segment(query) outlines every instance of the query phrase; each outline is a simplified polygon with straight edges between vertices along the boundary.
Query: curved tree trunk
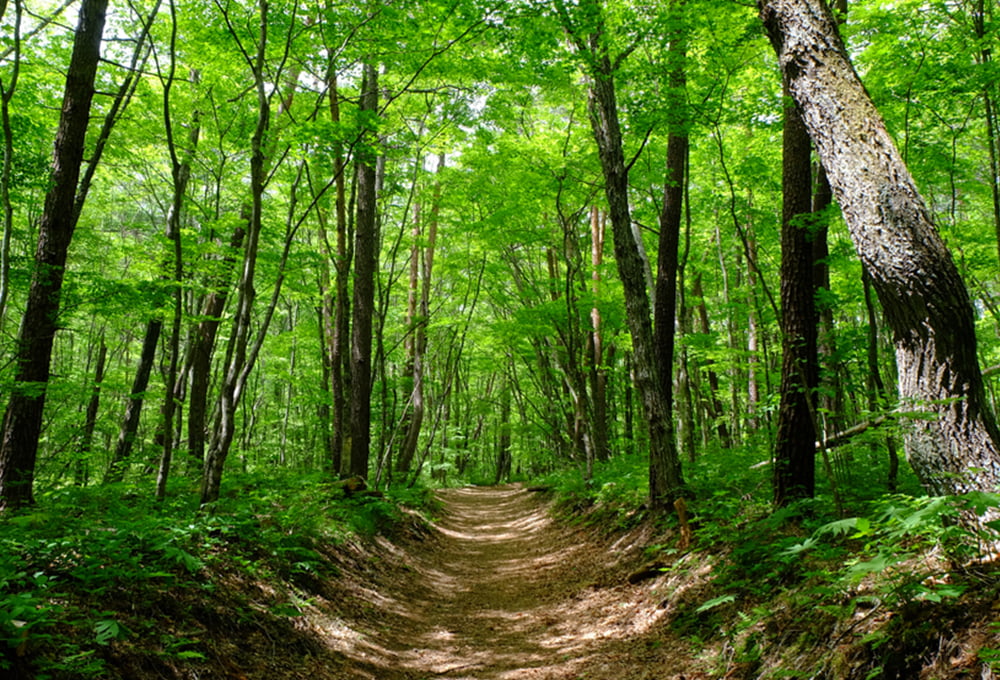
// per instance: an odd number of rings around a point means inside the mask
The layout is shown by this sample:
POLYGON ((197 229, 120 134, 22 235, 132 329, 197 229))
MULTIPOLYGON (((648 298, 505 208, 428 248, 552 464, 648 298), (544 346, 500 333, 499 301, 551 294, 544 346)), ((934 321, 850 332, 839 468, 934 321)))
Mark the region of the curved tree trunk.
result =
POLYGON ((790 89, 818 151, 860 257, 869 272, 893 333, 903 408, 928 414, 905 423, 907 457, 925 485, 934 493, 955 493, 978 489, 1000 489, 1000 432, 988 407, 977 357, 973 309, 967 290, 896 147, 849 60, 830 11, 822 0, 759 0, 761 16, 777 52, 790 89))

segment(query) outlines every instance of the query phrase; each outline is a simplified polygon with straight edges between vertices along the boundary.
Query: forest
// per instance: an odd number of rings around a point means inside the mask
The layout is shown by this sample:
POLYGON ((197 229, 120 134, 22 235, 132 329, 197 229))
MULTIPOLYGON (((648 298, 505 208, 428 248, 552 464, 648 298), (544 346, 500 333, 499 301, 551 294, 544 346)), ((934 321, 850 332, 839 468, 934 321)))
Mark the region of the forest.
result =
MULTIPOLYGON (((994 561, 1000 540, 1000 431, 996 419, 1000 365, 1000 163, 996 7, 988 0, 338 0, 0 0, 0 409, 0 670, 22 677, 190 677, 188 665, 206 664, 204 677, 406 677, 398 659, 375 670, 295 671, 223 671, 221 648, 180 625, 144 648, 138 632, 194 617, 215 586, 251 599, 250 581, 282 591, 255 626, 296 627, 325 577, 390 578, 356 566, 393 559, 372 547, 381 535, 408 545, 449 517, 532 512, 534 499, 614 553, 608 533, 654 532, 622 564, 631 586, 660 588, 682 571, 699 584, 670 607, 669 634, 713 657, 713 670, 686 666, 687 677, 990 677, 1000 666, 994 561), (815 641, 831 636, 857 644, 835 660, 815 641), (168 613, 164 592, 186 606, 168 613), (110 605, 108 595, 150 606, 110 605)), ((508 678, 486 662, 467 678, 508 678)), ((575 668, 537 677, 606 677, 575 668)))

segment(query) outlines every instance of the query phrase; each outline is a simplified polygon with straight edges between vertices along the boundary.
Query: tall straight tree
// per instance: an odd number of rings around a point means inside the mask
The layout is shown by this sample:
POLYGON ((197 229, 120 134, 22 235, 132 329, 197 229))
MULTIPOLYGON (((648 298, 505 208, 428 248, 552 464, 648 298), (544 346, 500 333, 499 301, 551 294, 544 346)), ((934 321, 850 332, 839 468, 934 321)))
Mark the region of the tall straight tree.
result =
POLYGON ((860 258, 868 270, 890 326, 895 344, 900 395, 905 409, 917 409, 931 416, 909 419, 904 433, 909 461, 925 485, 935 493, 956 493, 977 489, 996 490, 1000 485, 1000 431, 987 402, 978 359, 973 307, 963 281, 902 158, 851 63, 832 14, 823 0, 759 0, 760 15, 777 53, 790 89, 823 163, 860 258))
POLYGON ((781 507, 797 499, 811 498, 815 491, 815 446, 816 436, 814 399, 818 378, 817 345, 817 318, 815 299, 813 243, 809 231, 812 202, 811 152, 810 138, 797 108, 787 96, 787 82, 785 82, 782 176, 781 280, 782 377, 775 453, 773 492, 775 504, 781 507))
MULTIPOLYGON (((660 388, 671 427, 670 436, 673 441, 673 373, 677 310, 677 288, 680 238, 683 219, 683 206, 685 179, 689 153, 688 127, 686 97, 686 69, 687 35, 684 13, 685 0, 671 0, 669 14, 671 32, 668 53, 669 84, 668 107, 669 125, 663 207, 659 219, 660 228, 654 313, 655 349, 659 366, 660 388)), ((680 458, 675 445, 674 456, 680 458)))
MULTIPOLYGON (((377 258, 377 229, 376 212, 377 194, 376 161, 376 137, 371 128, 362 140, 357 153, 358 159, 357 213, 355 233, 355 268, 352 318, 350 422, 351 426, 350 474, 367 478, 371 437, 370 426, 371 415, 372 331, 375 298, 374 283, 377 258)), ((378 77, 376 65, 365 63, 359 112, 366 124, 372 126, 378 113, 378 77)))
POLYGON ((79 216, 75 206, 83 161, 86 138, 107 8, 107 0, 83 0, 65 84, 62 110, 56 136, 50 187, 47 194, 39 227, 34 269, 29 290, 27 303, 17 339, 16 358, 16 386, 4 415, 0 440, 0 509, 15 508, 32 503, 34 473, 46 394, 50 373, 52 347, 58 324, 58 315, 67 254, 79 216))
POLYGON ((624 290, 627 321, 633 344, 633 375, 642 404, 649 435, 649 454, 650 504, 657 511, 670 506, 682 493, 683 478, 673 430, 670 405, 661 387, 660 371, 668 368, 659 366, 654 343, 650 303, 642 254, 633 234, 628 192, 628 172, 625 162, 615 86, 615 76, 624 54, 613 60, 601 4, 598 0, 585 0, 578 5, 578 12, 572 15, 566 3, 558 2, 560 17, 584 62, 590 82, 588 108, 605 182, 605 194, 608 201, 616 262, 624 290))

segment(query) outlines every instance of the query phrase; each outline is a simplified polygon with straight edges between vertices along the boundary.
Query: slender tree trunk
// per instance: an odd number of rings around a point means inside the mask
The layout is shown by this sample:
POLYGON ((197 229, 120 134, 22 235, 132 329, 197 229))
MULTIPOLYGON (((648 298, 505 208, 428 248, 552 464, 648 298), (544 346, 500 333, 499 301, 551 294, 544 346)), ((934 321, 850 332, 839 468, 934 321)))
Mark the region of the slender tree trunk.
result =
POLYGON ((78 218, 75 201, 80 176, 108 0, 83 0, 71 58, 65 84, 62 113, 57 131, 50 187, 46 197, 40 225, 33 273, 23 320, 17 337, 15 387, 3 418, 0 445, 0 510, 20 507, 33 502, 33 482, 54 338, 58 325, 59 306, 67 253, 78 218))
POLYGON ((616 261, 625 292, 627 321, 633 340, 633 373, 649 432, 650 458, 650 496, 652 507, 659 510, 667 509, 682 492, 683 482, 666 395, 661 390, 660 368, 656 358, 643 260, 633 238, 631 218, 628 202, 628 183, 622 148, 611 62, 607 54, 600 54, 602 38, 593 35, 590 48, 598 55, 599 66, 592 79, 590 105, 593 126, 605 179, 605 188, 613 231, 616 261))
POLYGON ((781 327, 783 344, 782 375, 775 456, 773 491, 775 505, 784 506, 796 500, 813 497, 815 490, 816 437, 813 401, 818 380, 817 355, 817 317, 815 309, 814 260, 809 220, 812 206, 811 151, 809 136, 794 103, 785 105, 783 140, 781 299, 782 303, 781 327))
MULTIPOLYGON (((348 284, 351 262, 353 255, 350 246, 346 189, 346 168, 342 143, 338 140, 333 143, 335 183, 336 243, 333 259, 335 270, 335 289, 330 347, 330 359, 332 406, 332 443, 331 465, 336 475, 346 470, 345 462, 349 462, 349 455, 344 455, 349 425, 347 421, 348 406, 347 397, 349 378, 349 364, 350 310, 348 284)), ((340 123, 340 99, 335 74, 331 76, 330 97, 331 121, 340 123)))
POLYGON ((894 337, 902 409, 923 411, 932 417, 908 419, 904 426, 908 460, 925 485, 934 493, 956 493, 977 489, 993 491, 1000 486, 1000 434, 993 413, 989 410, 977 357, 973 307, 963 281, 891 137, 852 66, 829 9, 821 0, 760 0, 761 17, 778 54, 792 93, 820 156, 862 262, 867 267, 894 337))
POLYGON ((107 354, 107 345, 102 331, 94 373, 94 381, 89 402, 86 411, 83 432, 77 450, 77 457, 74 483, 79 486, 84 486, 88 483, 89 458, 92 446, 100 403, 101 388, 104 377, 107 354))
POLYGON ((188 351, 189 394, 187 426, 189 451, 188 457, 195 469, 200 470, 204 464, 208 416, 208 406, 213 352, 222 316, 224 312, 236 264, 235 253, 242 247, 246 232, 242 223, 235 228, 229 244, 229 251, 224 258, 223 274, 211 283, 213 288, 206 297, 201 309, 200 320, 194 328, 188 351))
MULTIPOLYGON (((730 448, 732 444, 732 439, 727 425, 724 418, 724 411, 721 401, 718 396, 720 389, 720 384, 718 375, 714 368, 714 361, 710 358, 706 358, 703 363, 708 383, 708 393, 704 396, 705 408, 708 418, 715 427, 721 444, 725 448, 730 448)), ((692 293, 697 300, 698 324, 698 331, 705 335, 709 335, 711 330, 701 273, 696 271, 692 285, 692 293)))
POLYGON ((218 418, 204 463, 201 492, 201 505, 215 502, 220 494, 222 473, 235 433, 235 418, 239 401, 238 384, 247 362, 247 350, 249 341, 251 316, 256 295, 255 286, 256 263, 263 218, 263 195, 267 172, 266 138, 270 127, 271 103, 264 72, 267 42, 268 8, 266 0, 260 0, 257 50, 250 65, 253 69, 257 99, 257 119, 251 142, 250 173, 250 213, 242 266, 237 291, 237 306, 232 338, 233 352, 220 388, 218 418))
MULTIPOLYGON (((414 309, 415 315, 413 333, 413 370, 412 415, 397 462, 399 471, 407 472, 416 452, 425 413, 425 357, 427 349, 427 328, 429 323, 432 276, 439 221, 441 191, 440 178, 435 183, 433 199, 425 246, 414 250, 413 255, 419 266, 419 276, 413 287, 419 282, 419 300, 414 309)), ((445 166, 445 157, 442 153, 438 158, 437 173, 441 173, 445 166)))
MULTIPOLYGON (((368 475, 371 436, 370 425, 371 415, 373 318, 375 297, 374 282, 377 259, 377 232, 376 205, 377 201, 375 143, 374 133, 369 132, 362 142, 363 148, 359 152, 357 216, 355 234, 355 266, 352 317, 350 421, 351 425, 350 474, 363 477, 368 475)), ((378 110, 378 77, 376 65, 365 63, 360 108, 362 115, 376 115, 378 110)))
POLYGON ((15 13, 13 37, 13 62, 8 83, 0 83, 0 126, 3 136, 3 159, 0 171, 0 211, 2 211, 2 235, 0 235, 0 332, 2 332, 6 315, 10 289, 10 255, 13 226, 13 207, 10 196, 10 186, 13 174, 14 139, 10 116, 10 103, 15 92, 19 76, 21 59, 21 33, 22 5, 21 0, 14 0, 15 13))
MULTIPOLYGON (((670 108, 674 117, 671 121, 668 138, 663 207, 659 219, 660 228, 654 313, 654 350, 658 367, 659 385, 664 411, 663 416, 669 423, 667 436, 672 440, 666 459, 655 461, 659 465, 675 466, 676 471, 651 471, 651 477, 660 477, 659 487, 664 489, 680 481, 680 465, 675 436, 673 403, 674 395, 674 351, 677 322, 677 282, 685 180, 689 147, 687 131, 686 96, 686 29, 683 25, 683 0, 673 0, 670 6, 670 13, 673 24, 669 50, 669 68, 670 108)), ((672 503, 679 489, 671 489, 667 501, 672 503)))
MULTIPOLYGON (((593 420, 594 454, 597 461, 607 461, 611 456, 610 438, 608 425, 607 370, 605 366, 602 321, 599 309, 596 305, 591 310, 591 330, 588 348, 590 357, 589 375, 591 388, 593 420)), ((595 205, 591 210, 591 268, 592 294, 595 300, 599 300, 600 290, 600 270, 603 260, 606 220, 595 205)))
POLYGON ((137 433, 146 392, 154 363, 158 344, 163 324, 162 319, 156 318, 147 322, 139 361, 129 396, 126 403, 125 413, 111 462, 104 479, 104 484, 121 482, 124 478, 137 433))
POLYGON ((174 418, 179 406, 176 397, 180 360, 180 337, 183 318, 183 285, 184 273, 181 231, 184 200, 191 173, 191 162, 198 145, 200 134, 200 116, 197 110, 193 112, 187 147, 179 153, 174 138, 170 97, 175 75, 177 26, 176 4, 171 0, 170 68, 164 83, 163 107, 168 150, 171 162, 171 175, 173 186, 172 203, 167 217, 166 236, 172 245, 173 265, 174 302, 168 350, 169 354, 165 385, 165 399, 162 411, 163 417, 163 447, 157 479, 156 498, 162 501, 165 497, 173 457, 174 435, 174 418))
MULTIPOLYGON (((867 348, 867 367, 868 407, 872 417, 890 403, 890 396, 882 378, 879 363, 879 342, 878 321, 871 293, 871 279, 866 269, 862 274, 864 297, 868 317, 867 348)), ((897 487, 899 460, 895 439, 892 434, 887 434, 885 439, 889 465, 887 477, 887 488, 889 492, 895 492, 897 487)))

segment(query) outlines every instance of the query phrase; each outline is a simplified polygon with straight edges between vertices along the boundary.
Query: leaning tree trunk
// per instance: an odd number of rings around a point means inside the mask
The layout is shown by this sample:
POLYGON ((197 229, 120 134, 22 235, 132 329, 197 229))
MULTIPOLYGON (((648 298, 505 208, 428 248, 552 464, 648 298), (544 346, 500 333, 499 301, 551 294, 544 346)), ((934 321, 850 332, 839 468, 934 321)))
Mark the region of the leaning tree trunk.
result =
POLYGON ((759 0, 761 16, 789 82, 789 87, 820 156, 858 252, 871 277, 894 337, 902 407, 929 415, 907 420, 905 429, 906 449, 911 465, 926 486, 935 493, 957 493, 975 489, 994 490, 1000 487, 1000 432, 988 406, 977 357, 973 307, 959 272, 882 120, 850 62, 833 17, 823 0, 759 0))
POLYGON ((0 444, 0 509, 30 504, 33 499, 32 488, 54 337, 57 327, 61 291, 67 254, 79 214, 74 207, 81 170, 107 6, 107 0, 84 0, 65 83, 62 113, 57 131, 50 187, 46 197, 39 230, 34 269, 23 319, 17 341, 15 390, 4 414, 0 444))

